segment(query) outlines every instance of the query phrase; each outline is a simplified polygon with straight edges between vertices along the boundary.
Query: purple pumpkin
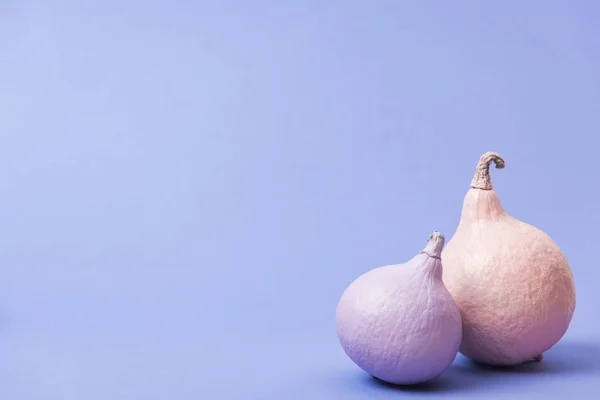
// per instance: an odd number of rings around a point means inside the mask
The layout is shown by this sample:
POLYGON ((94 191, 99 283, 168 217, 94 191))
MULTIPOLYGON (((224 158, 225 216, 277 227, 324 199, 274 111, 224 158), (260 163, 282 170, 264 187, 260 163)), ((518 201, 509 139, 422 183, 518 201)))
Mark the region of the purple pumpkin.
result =
POLYGON ((408 385, 421 383, 436 378, 449 368, 458 353, 462 334, 462 323, 459 308, 442 282, 442 263, 440 257, 445 240, 443 235, 436 231, 430 235, 428 244, 420 253, 404 264, 383 266, 367 272, 350 284, 343 294, 337 308, 336 319, 338 338, 348 357, 362 369, 378 379, 394 384, 408 385))

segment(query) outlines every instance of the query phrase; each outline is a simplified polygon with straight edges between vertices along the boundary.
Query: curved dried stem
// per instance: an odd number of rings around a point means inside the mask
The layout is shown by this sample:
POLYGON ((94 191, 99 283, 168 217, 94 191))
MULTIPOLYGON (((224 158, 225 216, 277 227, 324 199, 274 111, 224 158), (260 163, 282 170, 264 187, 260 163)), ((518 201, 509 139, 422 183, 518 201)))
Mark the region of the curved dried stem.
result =
POLYGON ((485 190, 492 190, 493 187, 491 182, 490 171, 490 166, 493 161, 496 168, 501 169, 505 167, 505 163, 503 158, 497 153, 493 152, 488 152, 481 156, 476 168, 476 171, 470 187, 485 190))

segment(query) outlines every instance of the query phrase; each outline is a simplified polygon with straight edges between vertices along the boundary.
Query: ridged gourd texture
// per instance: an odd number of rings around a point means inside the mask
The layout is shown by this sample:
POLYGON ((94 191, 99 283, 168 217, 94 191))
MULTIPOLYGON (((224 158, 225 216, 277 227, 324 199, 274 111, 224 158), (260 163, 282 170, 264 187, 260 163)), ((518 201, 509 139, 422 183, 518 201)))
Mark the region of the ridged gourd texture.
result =
POLYGON ((394 384, 418 384, 437 377, 450 367, 458 352, 461 340, 462 323, 458 307, 442 282, 442 264, 440 258, 445 239, 439 232, 433 232, 427 245, 420 253, 405 264, 383 266, 367 272, 350 284, 343 294, 337 308, 336 317, 337 334, 344 351, 355 364, 376 378, 394 384))
POLYGON ((503 208, 497 194, 492 187, 489 171, 492 161, 498 169, 505 166, 504 160, 496 153, 490 152, 483 155, 478 163, 472 183, 464 199, 461 217, 457 230, 443 251, 442 258, 444 264, 443 281, 460 308, 463 322, 463 336, 460 352, 467 357, 481 363, 502 366, 512 366, 533 358, 539 361, 545 352, 557 343, 567 331, 575 309, 576 297, 573 277, 568 261, 559 247, 546 233, 535 227, 510 216, 503 208))

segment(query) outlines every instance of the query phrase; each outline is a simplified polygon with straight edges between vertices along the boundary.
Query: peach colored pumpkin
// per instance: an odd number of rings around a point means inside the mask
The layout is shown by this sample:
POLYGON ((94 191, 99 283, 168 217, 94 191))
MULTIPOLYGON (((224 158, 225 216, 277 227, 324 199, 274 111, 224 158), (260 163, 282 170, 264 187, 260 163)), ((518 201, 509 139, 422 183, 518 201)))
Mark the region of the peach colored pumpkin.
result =
POLYGON ((575 288, 572 274, 565 255, 549 236, 537 228, 514 218, 507 214, 491 184, 489 172, 491 161, 499 168, 504 168, 504 161, 497 153, 489 152, 480 157, 471 186, 464 199, 461 218, 457 230, 442 252, 444 282, 460 308, 463 321, 463 336, 460 351, 463 355, 480 363, 505 366, 515 365, 532 358, 540 361, 544 353, 559 341, 568 329, 576 304, 575 288))

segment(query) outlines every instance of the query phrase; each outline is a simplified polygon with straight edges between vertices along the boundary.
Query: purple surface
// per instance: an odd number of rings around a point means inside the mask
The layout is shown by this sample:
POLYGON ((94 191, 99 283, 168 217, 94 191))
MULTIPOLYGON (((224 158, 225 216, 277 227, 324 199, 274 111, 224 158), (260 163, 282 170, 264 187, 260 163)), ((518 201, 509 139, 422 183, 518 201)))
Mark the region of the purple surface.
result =
POLYGON ((467 399, 596 398, 600 383, 600 270, 597 257, 599 112, 600 98, 600 3, 589 1, 472 2, 396 1, 142 1, 9 0, 0 2, 0 396, 8 400, 232 399, 307 399, 448 398, 467 399), (506 168, 492 178, 508 213, 547 232, 567 255, 575 277, 578 305, 567 336, 538 363, 513 371, 479 369, 461 358, 433 385, 398 392, 367 377, 345 355, 335 336, 335 307, 350 281, 373 267, 406 261, 434 228, 451 237, 478 157, 486 151, 497 151, 506 159, 506 168))

